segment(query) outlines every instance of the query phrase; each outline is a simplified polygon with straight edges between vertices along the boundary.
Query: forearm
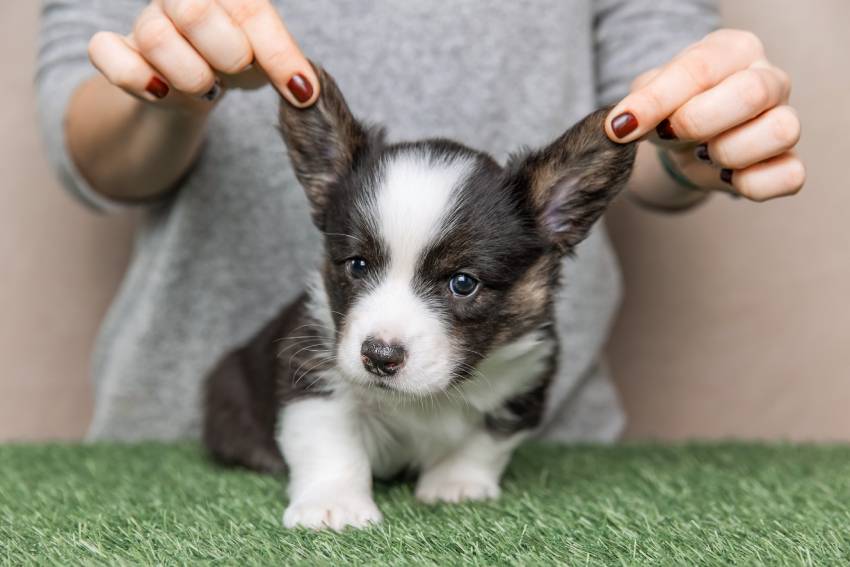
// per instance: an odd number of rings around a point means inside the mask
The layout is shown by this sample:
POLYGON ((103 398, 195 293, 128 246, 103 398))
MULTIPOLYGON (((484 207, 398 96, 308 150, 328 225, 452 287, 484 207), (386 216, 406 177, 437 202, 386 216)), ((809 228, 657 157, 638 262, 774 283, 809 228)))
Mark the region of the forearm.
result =
POLYGON ((699 189, 689 188, 677 181, 665 170, 659 159, 656 147, 652 144, 644 142, 639 145, 638 151, 632 175, 627 186, 627 191, 640 203, 649 207, 673 211, 687 209, 705 200, 709 196, 707 192, 699 189))
POLYGON ((80 86, 71 99, 66 113, 65 134, 70 153, 78 169, 95 191, 113 199, 133 201, 154 198, 170 190, 189 169, 197 157, 202 144, 209 107, 186 110, 160 107, 143 102, 114 86, 101 76, 96 76, 80 86))

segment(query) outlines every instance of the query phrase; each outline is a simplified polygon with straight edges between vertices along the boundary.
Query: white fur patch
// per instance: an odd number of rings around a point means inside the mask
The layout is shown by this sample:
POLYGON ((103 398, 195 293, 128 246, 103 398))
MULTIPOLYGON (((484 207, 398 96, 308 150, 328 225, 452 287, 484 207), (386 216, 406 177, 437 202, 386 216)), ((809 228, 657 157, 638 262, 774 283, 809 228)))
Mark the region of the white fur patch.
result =
POLYGON ((494 499, 500 495, 500 479, 513 451, 525 435, 516 435, 509 438, 495 438, 487 432, 477 431, 469 436, 461 446, 433 466, 423 471, 418 481, 415 493, 419 500, 428 503, 494 499))
POLYGON ((358 409, 343 397, 322 397, 295 401, 283 407, 278 420, 279 425, 278 444, 290 468, 288 492, 291 499, 283 517, 283 523, 288 528, 300 526, 315 529, 330 528, 338 531, 348 526, 363 527, 370 523, 380 522, 382 517, 372 498, 372 472, 359 430, 358 409))
POLYGON ((374 200, 366 214, 372 219, 389 251, 388 268, 381 282, 357 301, 351 308, 339 347, 338 356, 339 365, 347 378, 362 384, 372 383, 375 379, 362 366, 360 351, 363 341, 368 337, 402 345, 408 354, 405 363, 399 373, 384 382, 397 391, 415 395, 425 395, 440 391, 450 384, 452 352, 448 330, 437 314, 413 291, 418 263, 428 246, 436 240, 449 223, 448 219, 456 198, 457 189, 470 173, 474 162, 466 158, 438 159, 422 152, 410 152, 399 155, 384 165, 382 178, 374 200))
POLYGON ((436 160, 423 153, 410 153, 401 155, 386 165, 384 177, 377 198, 376 218, 383 238, 390 248, 391 260, 389 274, 390 279, 410 280, 414 274, 418 260, 426 247, 437 237, 447 215, 455 201, 456 189, 471 172, 472 162, 466 159, 459 159, 452 161, 436 160))
POLYGON ((497 348, 476 366, 478 373, 461 386, 461 393, 468 402, 481 412, 490 412, 500 407, 508 399, 519 392, 526 391, 546 370, 556 345, 552 339, 542 331, 534 331, 520 337, 512 342, 497 348))

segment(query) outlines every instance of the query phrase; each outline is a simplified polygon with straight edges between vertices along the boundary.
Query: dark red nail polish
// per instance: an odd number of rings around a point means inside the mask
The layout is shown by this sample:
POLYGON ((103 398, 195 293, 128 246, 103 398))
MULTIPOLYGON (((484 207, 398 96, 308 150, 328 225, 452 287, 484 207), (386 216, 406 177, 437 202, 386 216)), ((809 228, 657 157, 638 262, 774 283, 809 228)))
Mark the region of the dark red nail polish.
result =
POLYGON ((704 162, 710 163, 711 160, 707 144, 700 144, 696 149, 695 154, 698 159, 704 162))
POLYGON ((287 83, 287 87, 297 101, 301 103, 305 103, 313 96, 313 88, 309 81, 300 73, 295 73, 287 83))
POLYGON ((150 80, 146 87, 146 91, 155 97, 159 99, 165 98, 168 94, 170 89, 166 83, 162 80, 155 76, 150 79, 150 80))
POLYGON ((635 116, 630 112, 624 112, 614 118, 611 123, 612 130, 617 137, 621 139, 626 137, 638 128, 638 122, 635 116))
POLYGON ((733 175, 733 169, 721 169, 720 176, 721 180, 728 184, 732 185, 733 175))
POLYGON ((669 119, 665 119, 656 127, 656 131, 659 137, 664 140, 674 140, 678 139, 678 138, 673 129, 669 119))
POLYGON ((222 91, 221 82, 217 79, 214 84, 210 90, 200 97, 207 102, 214 102, 221 95, 222 91))

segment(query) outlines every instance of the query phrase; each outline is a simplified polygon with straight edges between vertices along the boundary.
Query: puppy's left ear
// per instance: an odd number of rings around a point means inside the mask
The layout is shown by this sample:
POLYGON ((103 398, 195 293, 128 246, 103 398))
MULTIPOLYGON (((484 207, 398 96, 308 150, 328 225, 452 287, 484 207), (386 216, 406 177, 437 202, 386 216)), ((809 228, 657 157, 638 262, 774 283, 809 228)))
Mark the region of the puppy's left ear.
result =
POLYGON ((313 65, 320 83, 320 94, 313 106, 303 109, 295 107, 282 98, 280 109, 280 127, 295 173, 311 204, 313 220, 319 229, 323 229, 325 209, 340 179, 352 170, 373 144, 380 144, 384 133, 379 129, 367 128, 353 116, 340 90, 331 75, 319 66, 313 65))
POLYGON ((588 235, 590 229, 625 185, 631 172, 636 152, 636 144, 618 144, 609 140, 604 129, 604 121, 610 108, 596 111, 578 123, 548 146, 508 163, 508 171, 522 199, 528 203, 535 214, 544 237, 562 254, 568 253, 588 235))

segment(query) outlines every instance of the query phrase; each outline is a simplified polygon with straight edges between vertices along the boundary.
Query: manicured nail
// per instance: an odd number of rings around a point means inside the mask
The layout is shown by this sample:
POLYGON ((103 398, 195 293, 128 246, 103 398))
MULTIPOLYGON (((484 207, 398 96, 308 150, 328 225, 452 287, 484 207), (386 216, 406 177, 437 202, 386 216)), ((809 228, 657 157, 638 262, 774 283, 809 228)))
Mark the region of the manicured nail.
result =
POLYGON ((630 112, 624 112, 614 118, 611 123, 612 130, 617 137, 621 139, 626 137, 638 128, 638 122, 635 116, 630 112))
POLYGON ((733 175, 733 170, 731 169, 725 168, 721 170, 720 175, 721 180, 728 184, 732 185, 733 175))
POLYGON ((698 159, 704 162, 711 163, 711 160, 707 144, 701 144, 696 147, 695 154, 698 159))
POLYGON ((219 80, 217 79, 212 88, 208 92, 201 96, 202 99, 211 102, 215 101, 220 95, 222 91, 221 85, 219 80))
POLYGON ((675 140, 679 138, 675 133, 669 120, 670 119, 665 119, 656 127, 656 131, 659 137, 663 140, 675 140))
POLYGON ((162 80, 155 76, 150 79, 150 80, 146 87, 146 91, 155 97, 159 99, 165 98, 169 92, 169 88, 167 84, 162 80))
POLYGON ((287 88, 297 101, 301 103, 305 103, 313 96, 313 88, 309 81, 300 73, 295 73, 287 83, 287 88))

